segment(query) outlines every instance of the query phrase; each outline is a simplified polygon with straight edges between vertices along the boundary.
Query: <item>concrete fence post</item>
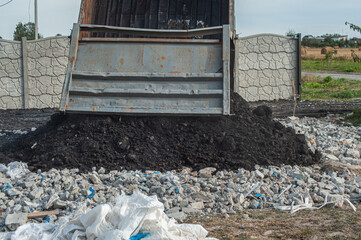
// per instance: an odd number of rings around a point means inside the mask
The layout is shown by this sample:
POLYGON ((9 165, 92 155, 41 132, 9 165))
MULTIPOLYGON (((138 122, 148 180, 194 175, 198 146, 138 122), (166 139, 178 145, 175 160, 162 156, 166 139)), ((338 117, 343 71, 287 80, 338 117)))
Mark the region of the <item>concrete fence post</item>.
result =
POLYGON ((22 94, 22 103, 23 109, 28 109, 29 107, 29 87, 28 64, 28 56, 27 45, 27 41, 26 37, 22 37, 21 45, 22 57, 22 87, 23 85, 22 94))

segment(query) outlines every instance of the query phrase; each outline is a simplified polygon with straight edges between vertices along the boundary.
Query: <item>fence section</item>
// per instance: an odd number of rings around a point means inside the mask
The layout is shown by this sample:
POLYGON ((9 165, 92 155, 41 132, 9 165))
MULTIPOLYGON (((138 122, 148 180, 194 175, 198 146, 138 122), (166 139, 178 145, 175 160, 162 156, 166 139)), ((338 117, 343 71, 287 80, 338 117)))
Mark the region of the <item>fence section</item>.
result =
POLYGON ((70 42, 68 37, 54 37, 33 41, 27 41, 24 39, 20 42, 14 41, 0 40, 0 109, 53 108, 58 108, 59 106, 63 83, 65 78, 65 74, 68 61, 69 48, 70 42))
POLYGON ((293 99, 294 95, 299 95, 299 74, 300 70, 299 57, 299 41, 300 35, 296 38, 290 38, 282 36, 270 34, 257 35, 236 39, 235 91, 248 101, 257 101, 264 100, 269 101, 283 99, 293 99))

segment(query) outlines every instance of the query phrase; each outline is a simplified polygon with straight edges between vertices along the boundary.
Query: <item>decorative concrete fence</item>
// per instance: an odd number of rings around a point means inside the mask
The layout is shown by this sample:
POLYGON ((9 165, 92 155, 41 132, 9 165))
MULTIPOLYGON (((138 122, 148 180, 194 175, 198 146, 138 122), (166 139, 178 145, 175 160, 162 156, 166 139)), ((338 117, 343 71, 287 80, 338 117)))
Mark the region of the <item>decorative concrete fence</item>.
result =
POLYGON ((300 35, 296 38, 290 38, 278 35, 268 34, 262 34, 236 39, 235 76, 235 91, 239 93, 242 97, 248 101, 257 101, 264 100, 269 101, 283 99, 293 99, 293 95, 299 95, 300 71, 300 35))
MULTIPOLYGON (((20 42, 14 41, 0 40, 0 109, 55 108, 59 107, 62 89, 68 62, 68 57, 70 42, 69 37, 53 37, 30 42, 25 39, 20 42)), ((296 95, 300 94, 300 44, 299 39, 269 34, 265 35, 258 35, 236 39, 236 49, 234 79, 235 91, 248 101, 291 99, 296 95)))
POLYGON ((14 41, 0 40, 0 109, 55 108, 59 108, 60 99, 67 66, 70 42, 69 37, 54 37, 52 38, 47 38, 35 41, 27 41, 24 37, 21 42, 14 41))

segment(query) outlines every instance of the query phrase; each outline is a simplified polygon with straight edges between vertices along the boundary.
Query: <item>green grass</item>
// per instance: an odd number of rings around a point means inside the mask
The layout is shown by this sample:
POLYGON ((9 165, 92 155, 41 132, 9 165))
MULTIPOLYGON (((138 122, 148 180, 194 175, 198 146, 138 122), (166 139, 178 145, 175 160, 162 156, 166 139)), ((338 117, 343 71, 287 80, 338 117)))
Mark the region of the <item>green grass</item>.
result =
POLYGON ((323 78, 310 76, 306 76, 302 78, 302 100, 312 100, 310 101, 318 100, 330 100, 345 101, 360 100, 361 96, 361 81, 344 79, 345 78, 338 79, 334 79, 330 77, 323 78))
POLYGON ((308 60, 302 60, 302 71, 319 72, 361 72, 361 63, 357 63, 352 61, 346 60, 333 60, 330 62, 325 61, 327 60, 312 60, 306 59, 308 60))

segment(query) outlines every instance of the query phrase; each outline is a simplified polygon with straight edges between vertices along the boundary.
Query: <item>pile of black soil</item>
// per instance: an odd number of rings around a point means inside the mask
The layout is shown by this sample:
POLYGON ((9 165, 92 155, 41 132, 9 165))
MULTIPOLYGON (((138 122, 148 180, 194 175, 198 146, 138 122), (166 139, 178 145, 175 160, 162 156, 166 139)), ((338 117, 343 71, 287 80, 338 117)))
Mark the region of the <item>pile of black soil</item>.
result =
POLYGON ((55 114, 46 125, 1 149, 0 162, 21 161, 26 162, 31 170, 41 169, 46 170, 53 168, 78 168, 82 171, 89 171, 94 167, 112 170, 128 169, 165 171, 190 167, 197 170, 207 167, 215 167, 219 170, 236 170, 240 168, 251 169, 256 165, 274 165, 278 166, 283 164, 298 165, 311 165, 319 161, 319 154, 314 154, 308 149, 304 135, 296 135, 293 129, 285 127, 281 124, 272 120, 272 113, 268 107, 259 107, 252 112, 249 108, 248 103, 238 95, 234 93, 231 106, 234 116, 208 117, 148 117, 81 115, 70 115, 55 114))

